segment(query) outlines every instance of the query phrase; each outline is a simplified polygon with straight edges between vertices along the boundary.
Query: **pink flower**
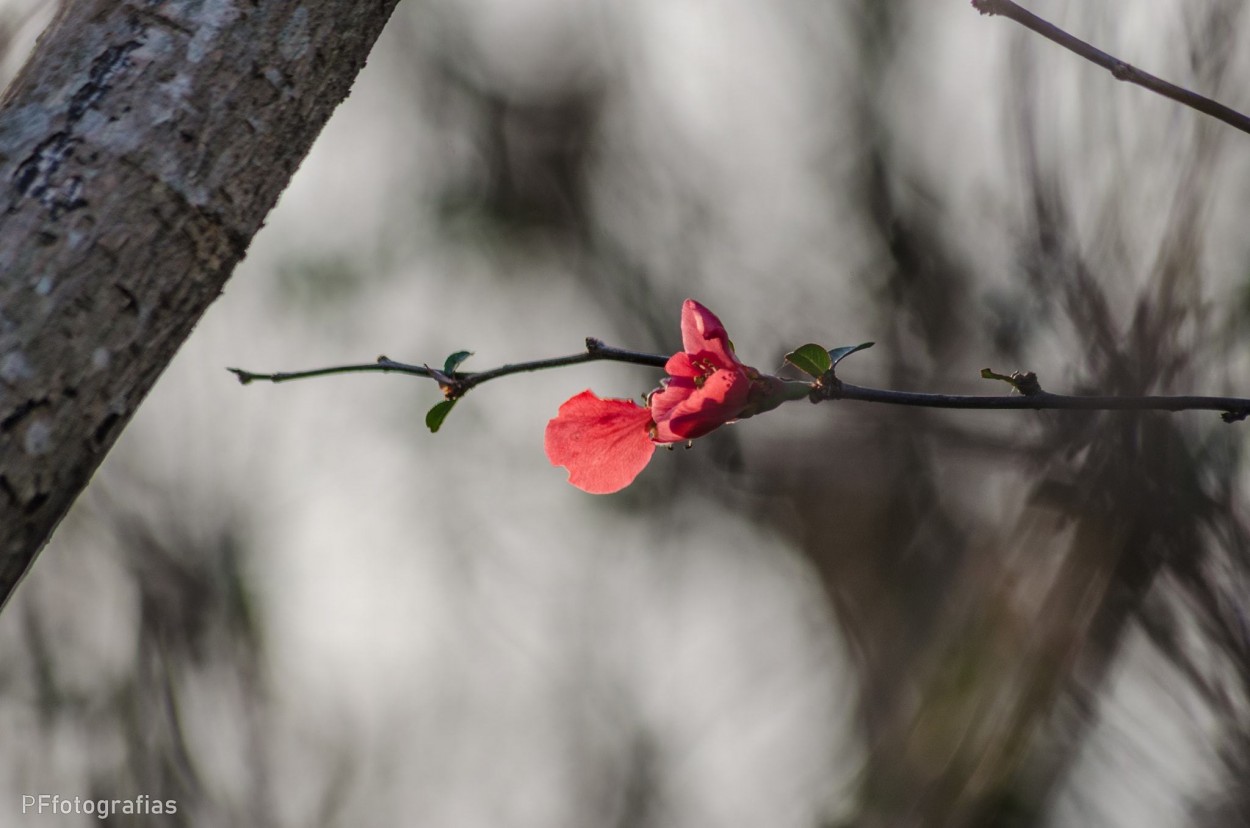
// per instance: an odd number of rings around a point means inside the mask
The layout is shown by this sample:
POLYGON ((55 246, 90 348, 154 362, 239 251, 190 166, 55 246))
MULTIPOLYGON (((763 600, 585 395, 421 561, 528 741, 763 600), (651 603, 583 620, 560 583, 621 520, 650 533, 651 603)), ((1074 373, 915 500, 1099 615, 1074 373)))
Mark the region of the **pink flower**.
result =
POLYGON ((669 376, 647 398, 647 408, 628 400, 598 398, 588 389, 565 402, 546 428, 545 447, 551 463, 569 469, 569 483, 588 492, 599 494, 615 492, 630 484, 648 463, 656 445, 700 438, 719 426, 775 407, 786 399, 783 380, 763 374, 739 361, 721 321, 709 309, 688 298, 683 305, 681 325, 684 350, 673 355, 664 367, 669 376))
POLYGON ((683 351, 673 355, 664 367, 669 376, 649 398, 651 412, 656 428, 655 439, 662 444, 697 438, 741 416, 751 394, 753 380, 760 377, 759 372, 739 361, 722 323, 710 310, 688 298, 683 305, 682 316, 683 351))

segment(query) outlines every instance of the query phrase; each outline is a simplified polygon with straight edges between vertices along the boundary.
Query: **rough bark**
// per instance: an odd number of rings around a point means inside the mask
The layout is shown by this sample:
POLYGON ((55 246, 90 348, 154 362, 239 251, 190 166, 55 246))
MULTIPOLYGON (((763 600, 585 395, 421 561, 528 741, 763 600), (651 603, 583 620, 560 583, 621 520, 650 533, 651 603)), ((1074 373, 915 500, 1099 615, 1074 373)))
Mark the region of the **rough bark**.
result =
POLYGON ((0 605, 7 599, 155 381, 223 285, 333 109, 345 96, 398 0, 325 0, 275 3, 256 0, 70 0, 41 39, 33 56, 0 101, 0 605))

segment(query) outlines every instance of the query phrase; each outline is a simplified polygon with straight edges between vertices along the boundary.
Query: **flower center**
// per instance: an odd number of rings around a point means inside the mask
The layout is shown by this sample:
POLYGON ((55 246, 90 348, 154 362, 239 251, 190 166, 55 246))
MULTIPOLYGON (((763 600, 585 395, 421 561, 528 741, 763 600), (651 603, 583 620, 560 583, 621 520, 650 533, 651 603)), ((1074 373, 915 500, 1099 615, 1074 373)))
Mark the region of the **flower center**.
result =
POLYGON ((693 379, 694 384, 696 389, 701 389, 709 377, 710 377, 720 368, 710 360, 705 358, 696 361, 692 360, 691 365, 699 372, 693 379))

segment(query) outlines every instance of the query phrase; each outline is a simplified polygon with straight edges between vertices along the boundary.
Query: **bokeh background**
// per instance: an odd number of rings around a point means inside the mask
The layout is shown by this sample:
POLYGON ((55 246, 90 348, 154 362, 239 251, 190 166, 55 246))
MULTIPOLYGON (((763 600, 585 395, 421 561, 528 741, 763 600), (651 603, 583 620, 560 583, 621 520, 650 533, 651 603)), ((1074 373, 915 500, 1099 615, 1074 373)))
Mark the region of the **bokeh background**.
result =
MULTIPOLYGON (((797 344, 878 342, 840 372, 855 383, 911 390, 1000 393, 978 370, 1033 369, 1050 391, 1250 394, 1250 137, 1123 83, 1003 19, 981 17, 963 0, 635 0, 406 0, 236 274, 131 424, 0 620, 0 823, 21 825, 21 794, 177 799, 179 814, 112 825, 533 827, 1218 826, 1250 824, 1250 551, 1244 428, 1212 415, 936 412, 847 403, 793 406, 713 433, 689 451, 661 452, 631 489, 598 499, 570 488, 542 454, 542 429, 562 400, 583 389, 630 398, 656 385, 656 371, 604 363, 500 380, 473 391, 434 436, 422 424, 437 388, 402 376, 362 375, 243 388, 224 369, 289 370, 390 357, 434 365, 456 349, 475 351, 466 369, 577 352, 588 334, 638 351, 676 351, 680 300, 694 296, 722 316, 746 362, 771 370, 797 344)), ((1028 7, 1129 62, 1249 111, 1250 17, 1242 0, 1033 1, 1028 7)), ((0 33, 7 79, 52 13, 47 0, 7 0, 0 33)), ((94 817, 42 817, 37 824, 93 825, 94 817)))

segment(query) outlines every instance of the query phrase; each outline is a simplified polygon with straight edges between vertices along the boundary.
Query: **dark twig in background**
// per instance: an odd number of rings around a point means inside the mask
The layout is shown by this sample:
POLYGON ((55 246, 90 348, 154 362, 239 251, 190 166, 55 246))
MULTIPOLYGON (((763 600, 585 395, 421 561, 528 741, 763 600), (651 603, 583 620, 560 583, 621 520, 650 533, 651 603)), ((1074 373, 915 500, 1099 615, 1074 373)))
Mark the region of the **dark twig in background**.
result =
POLYGON ((1020 24, 1109 71, 1116 79, 1137 85, 1218 119, 1246 133, 1250 133, 1250 117, 1218 102, 1178 86, 1139 69, 1085 42, 1021 7, 1010 0, 972 0, 971 5, 984 15, 997 15, 1006 17, 1020 24))

